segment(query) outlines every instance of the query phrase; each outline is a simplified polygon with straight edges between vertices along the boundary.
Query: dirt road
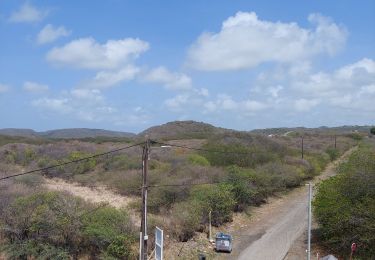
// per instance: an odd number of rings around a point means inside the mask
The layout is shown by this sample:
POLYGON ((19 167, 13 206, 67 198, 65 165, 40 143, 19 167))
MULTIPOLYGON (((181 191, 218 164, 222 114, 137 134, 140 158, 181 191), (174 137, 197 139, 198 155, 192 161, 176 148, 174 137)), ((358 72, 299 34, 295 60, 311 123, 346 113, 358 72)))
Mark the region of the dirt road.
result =
MULTIPOLYGON (((272 260, 285 259, 289 249, 296 239, 302 235, 307 226, 307 208, 308 188, 307 187, 301 187, 292 191, 286 195, 272 200, 267 204, 254 211, 251 223, 244 229, 234 233, 235 239, 233 253, 230 255, 221 255, 217 259, 262 260, 272 260)), ((335 174, 335 166, 341 161, 348 157, 355 148, 348 151, 336 161, 328 165, 322 174, 315 178, 312 182, 316 183, 335 174)))

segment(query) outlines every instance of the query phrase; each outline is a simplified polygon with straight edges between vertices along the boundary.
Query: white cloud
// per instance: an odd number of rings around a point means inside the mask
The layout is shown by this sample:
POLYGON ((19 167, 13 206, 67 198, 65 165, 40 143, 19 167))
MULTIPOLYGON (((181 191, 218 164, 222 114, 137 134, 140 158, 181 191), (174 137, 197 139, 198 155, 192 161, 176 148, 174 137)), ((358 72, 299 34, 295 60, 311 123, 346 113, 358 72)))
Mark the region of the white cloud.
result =
POLYGON ((134 79, 139 72, 141 72, 139 68, 132 65, 127 65, 127 66, 116 71, 102 71, 98 72, 94 78, 88 85, 93 88, 103 88, 112 86, 120 83, 121 82, 130 80, 134 79))
POLYGON ((47 10, 41 10, 31 5, 30 3, 26 2, 20 8, 20 9, 11 14, 11 15, 8 21, 17 23, 24 22, 28 23, 33 22, 37 22, 42 20, 48 15, 49 11, 47 10))
POLYGON ((94 69, 116 69, 127 64, 149 49, 149 44, 146 42, 139 39, 127 38, 120 40, 109 40, 103 44, 98 43, 92 38, 82 38, 70 42, 64 46, 54 48, 47 53, 47 60, 52 63, 60 65, 64 65, 77 68, 94 69))
POLYGON ((65 98, 42 98, 32 102, 32 106, 33 105, 37 107, 44 108, 48 110, 52 110, 52 111, 64 114, 68 113, 73 111, 73 110, 69 104, 69 99, 65 98))
POLYGON ((0 83, 0 93, 4 93, 7 92, 10 88, 8 85, 0 83))
POLYGON ((147 73, 144 77, 145 82, 151 82, 163 84, 167 89, 180 90, 186 89, 190 89, 192 86, 192 82, 191 78, 186 75, 182 73, 173 73, 164 67, 160 67, 156 68, 147 73))
POLYGON ((29 92, 38 93, 45 92, 49 90, 49 89, 48 85, 42 84, 40 84, 35 82, 25 81, 23 85, 23 89, 29 92))
POLYGON ((321 97, 343 96, 343 94, 350 93, 358 93, 360 89, 375 84, 375 61, 365 58, 354 63, 344 66, 331 73, 323 72, 319 72, 297 79, 291 78, 293 88, 310 96, 321 97))
POLYGON ((40 109, 42 113, 49 115, 56 116, 60 115, 82 121, 99 123, 97 122, 110 123, 116 125, 123 125, 144 124, 148 119, 146 112, 142 109, 136 109, 130 108, 128 112, 123 109, 119 109, 114 105, 109 103, 99 89, 76 88, 66 92, 65 92, 56 97, 45 97, 33 101, 32 105, 40 109))
POLYGON ((37 43, 40 44, 44 44, 53 42, 59 38, 69 36, 71 33, 71 31, 68 31, 64 26, 54 27, 53 25, 49 24, 47 24, 39 33, 37 37, 37 43))
POLYGON ((77 88, 70 91, 72 97, 78 100, 89 101, 96 103, 100 102, 104 100, 103 96, 102 96, 100 91, 96 89, 82 89, 77 88))
POLYGON ((265 109, 269 106, 268 105, 262 102, 255 100, 247 100, 243 102, 242 101, 241 107, 245 108, 244 109, 244 111, 251 112, 257 112, 265 109))
POLYGON ((280 90, 281 92, 284 88, 284 87, 280 85, 276 85, 278 86, 270 87, 267 89, 270 94, 273 98, 277 98, 279 96, 280 90))
POLYGON ((168 108, 174 111, 178 111, 184 108, 185 106, 189 104, 190 95, 188 94, 181 94, 166 100, 164 103, 168 108))
POLYGON ((188 54, 188 63, 193 67, 199 70, 213 71, 218 70, 235 70, 253 67, 265 62, 273 62, 290 63, 308 59, 315 55, 325 53, 332 55, 341 49, 346 42, 347 34, 346 30, 334 23, 330 19, 317 14, 311 14, 308 20, 316 26, 312 29, 303 28, 295 23, 291 23, 273 22, 260 20, 254 12, 249 13, 245 12, 239 12, 234 16, 230 17, 223 22, 220 33, 203 33, 191 47, 188 54))
POLYGON ((303 99, 303 98, 295 101, 295 109, 299 112, 305 112, 309 111, 320 103, 321 102, 317 99, 307 100, 309 99, 303 99))

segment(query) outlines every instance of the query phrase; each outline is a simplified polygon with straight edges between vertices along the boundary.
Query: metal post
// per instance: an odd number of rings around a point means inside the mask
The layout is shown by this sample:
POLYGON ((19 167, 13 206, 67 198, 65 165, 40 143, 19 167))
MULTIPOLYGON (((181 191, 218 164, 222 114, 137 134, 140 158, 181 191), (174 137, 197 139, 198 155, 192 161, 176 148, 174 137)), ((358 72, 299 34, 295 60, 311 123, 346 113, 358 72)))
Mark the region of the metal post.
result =
POLYGON ((334 147, 336 150, 337 145, 336 134, 334 137, 334 147))
POLYGON ((312 186, 310 182, 308 185, 309 189, 308 200, 308 241, 307 256, 307 260, 310 260, 311 250, 311 209, 312 191, 312 186))
POLYGON ((209 214, 209 241, 212 242, 212 230, 211 227, 212 229, 211 224, 211 217, 212 211, 210 211, 209 214))
POLYGON ((147 254, 148 248, 147 241, 148 243, 147 226, 147 195, 148 187, 147 176, 148 164, 149 150, 150 142, 148 138, 147 139, 143 148, 142 163, 142 212, 141 231, 142 235, 141 239, 143 239, 144 240, 140 243, 141 245, 141 255, 140 259, 145 260, 147 260, 148 256, 147 254))
POLYGON ((304 136, 302 136, 301 139, 301 156, 303 160, 304 158, 304 136))

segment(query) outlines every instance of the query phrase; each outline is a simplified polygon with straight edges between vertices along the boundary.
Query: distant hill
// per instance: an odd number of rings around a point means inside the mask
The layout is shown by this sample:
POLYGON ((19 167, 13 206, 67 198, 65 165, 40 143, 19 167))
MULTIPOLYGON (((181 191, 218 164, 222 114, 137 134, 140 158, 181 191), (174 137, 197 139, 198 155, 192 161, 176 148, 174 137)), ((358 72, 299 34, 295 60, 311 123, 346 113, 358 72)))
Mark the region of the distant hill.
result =
POLYGON ((322 127, 314 128, 299 127, 289 128, 286 127, 280 128, 256 129, 251 131, 252 133, 263 134, 269 135, 272 134, 282 135, 288 133, 296 133, 303 134, 301 133, 316 134, 342 134, 354 132, 367 133, 369 133, 371 126, 342 126, 334 127, 320 126, 322 127))
POLYGON ((35 131, 31 129, 26 129, 8 128, 3 128, 5 129, 0 129, 0 135, 14 136, 27 137, 37 137, 38 135, 39 134, 35 131))
POLYGON ((231 130, 217 127, 206 123, 193 121, 174 121, 161 125, 152 127, 147 129, 139 134, 138 133, 138 137, 143 137, 147 135, 152 139, 162 139, 166 140, 177 139, 191 139, 193 138, 200 139, 209 137, 210 135, 217 134, 235 131, 231 130))
POLYGON ((132 133, 113 131, 98 129, 79 128, 63 129, 53 130, 42 132, 37 132, 33 130, 29 129, 20 129, 8 128, 6 129, 0 129, 0 134, 3 135, 14 136, 29 137, 40 137, 56 139, 62 138, 63 139, 72 139, 70 138, 77 139, 84 138, 105 137, 124 137, 131 138, 136 135, 132 133))

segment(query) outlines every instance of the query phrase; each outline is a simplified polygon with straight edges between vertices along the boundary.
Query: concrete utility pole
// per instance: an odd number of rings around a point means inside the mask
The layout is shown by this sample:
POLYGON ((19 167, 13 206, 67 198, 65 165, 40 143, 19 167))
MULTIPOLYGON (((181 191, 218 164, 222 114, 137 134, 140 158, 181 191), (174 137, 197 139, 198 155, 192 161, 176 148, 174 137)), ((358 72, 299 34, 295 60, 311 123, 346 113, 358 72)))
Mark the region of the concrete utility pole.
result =
POLYGON ((142 217, 141 226, 140 247, 141 245, 140 254, 140 260, 148 260, 148 253, 147 255, 148 247, 147 222, 147 199, 148 183, 147 178, 148 164, 150 145, 150 141, 148 137, 143 148, 142 163, 142 217))
POLYGON ((306 251, 307 253, 307 260, 310 260, 311 254, 311 209, 312 191, 312 185, 310 182, 308 185, 309 189, 308 198, 308 247, 306 251))
POLYGON ((304 136, 301 136, 301 156, 303 160, 304 158, 304 136))

